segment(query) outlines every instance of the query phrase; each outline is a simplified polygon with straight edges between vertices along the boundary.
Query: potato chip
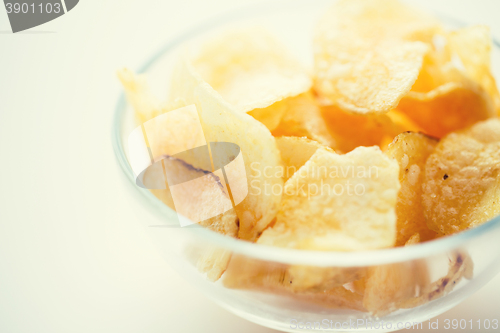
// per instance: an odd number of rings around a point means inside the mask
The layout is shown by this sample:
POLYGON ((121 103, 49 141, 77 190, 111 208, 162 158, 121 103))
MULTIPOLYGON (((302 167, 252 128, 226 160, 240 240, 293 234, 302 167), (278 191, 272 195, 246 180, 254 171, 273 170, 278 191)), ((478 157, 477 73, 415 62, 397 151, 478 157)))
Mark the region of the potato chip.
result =
POLYGON ((212 230, 225 235, 236 237, 238 233, 238 220, 234 209, 230 209, 222 214, 209 213, 212 211, 216 212, 222 205, 226 205, 230 202, 227 188, 224 180, 215 173, 210 173, 205 170, 198 169, 183 161, 169 156, 166 160, 168 164, 169 181, 177 182, 177 180, 193 179, 202 180, 189 187, 187 191, 176 192, 176 205, 173 200, 170 186, 165 186, 165 179, 163 176, 163 168, 161 163, 155 163, 152 167, 148 168, 144 174, 144 183, 157 188, 150 190, 154 195, 173 210, 178 212, 183 211, 189 211, 194 212, 199 211, 201 196, 207 196, 211 201, 212 205, 205 205, 203 213, 214 217, 200 221, 199 224, 212 230), (159 167, 160 173, 154 170, 159 167), (159 186, 154 186, 155 183, 160 183, 159 186), (179 206, 180 202, 183 207, 179 206))
POLYGON ((345 268, 341 267, 320 267, 301 265, 292 265, 287 270, 290 281, 290 289, 294 291, 324 291, 361 279, 366 273, 364 268, 354 267, 349 267, 345 268))
POLYGON ((223 277, 222 281, 225 287, 236 289, 282 292, 290 284, 286 269, 286 265, 256 259, 240 255, 234 254, 231 259, 227 270, 223 277))
POLYGON ((287 99, 286 109, 278 126, 271 132, 275 136, 289 136, 306 137, 334 149, 338 148, 337 143, 329 132, 324 119, 322 116, 320 106, 312 94, 308 92, 292 98, 287 99))
MULTIPOLYGON (((356 294, 348 290, 341 286, 337 287, 321 289, 307 289, 303 284, 302 288, 296 288, 298 280, 290 275, 285 265, 264 261, 254 259, 239 255, 233 255, 228 266, 227 270, 224 274, 222 281, 225 287, 235 289, 263 291, 289 297, 293 300, 315 304, 331 308, 346 308, 364 311, 362 303, 362 296, 356 294)), ((337 272, 341 271, 340 267, 337 272)), ((353 271, 349 268, 346 269, 353 271)))
POLYGON ((385 265, 373 267, 368 270, 368 275, 366 279, 363 305, 372 315, 381 316, 385 315, 400 308, 402 303, 419 296, 430 284, 427 268, 424 261, 416 261, 385 265))
POLYGON ((224 276, 224 285, 231 288, 242 289, 267 290, 277 292, 287 291, 295 294, 303 292, 324 292, 331 289, 362 278, 365 274, 364 268, 352 267, 320 267, 300 265, 294 265, 290 266, 265 262, 237 255, 232 258, 228 271, 224 276))
POLYGON ((210 281, 215 282, 220 278, 227 268, 232 254, 230 251, 224 250, 222 248, 212 247, 206 247, 197 262, 197 267, 199 271, 206 274, 206 278, 210 281))
POLYGON ((306 302, 316 304, 326 308, 349 309, 365 312, 367 312, 363 305, 363 297, 343 287, 337 287, 327 290, 319 292, 304 292, 294 295, 294 298, 302 302, 306 302))
POLYGON ((303 137, 294 137, 285 136, 281 137, 277 137, 276 142, 281 155, 282 160, 284 164, 284 180, 287 180, 309 160, 316 151, 316 150, 324 146, 317 142, 303 137))
POLYGON ((435 36, 434 41, 429 52, 425 55, 421 71, 414 85, 412 86, 411 91, 418 92, 429 92, 445 84, 452 82, 460 82, 464 80, 464 75, 456 65, 452 58, 451 54, 446 47, 448 42, 446 35, 439 34, 435 36))
POLYGON ((308 162, 303 166, 285 183, 283 197, 275 225, 262 233, 257 243, 262 244, 301 249, 332 251, 346 251, 367 250, 394 246, 396 231, 396 221, 395 208, 397 193, 400 187, 398 179, 398 167, 397 162, 387 157, 376 147, 360 147, 345 155, 339 155, 325 148, 318 149, 308 162))
POLYGON ((463 252, 459 252, 452 255, 449 261, 448 271, 447 275, 433 282, 429 285, 423 287, 419 296, 406 299, 400 301, 397 306, 398 308, 407 309, 416 307, 424 304, 444 296, 451 292, 454 288, 464 277, 470 280, 473 275, 473 263, 469 255, 463 252))
POLYGON ((497 112, 500 112, 500 96, 495 79, 491 72, 491 52, 492 44, 489 27, 480 25, 464 28, 450 33, 448 37, 448 47, 450 53, 458 55, 467 74, 476 82, 482 86, 492 99, 497 112))
MULTIPOLYGON (((159 174, 163 175, 163 170, 155 171, 155 168, 163 169, 162 163, 156 163, 147 170, 144 175, 144 183, 156 188, 150 190, 156 197, 173 210, 179 212, 181 210, 195 212, 199 210, 200 204, 200 200, 197 194, 202 193, 210 198, 211 204, 205 206, 203 213, 213 217, 201 221, 197 224, 221 234, 233 237, 237 237, 238 233, 238 218, 233 207, 222 214, 215 213, 223 203, 217 201, 221 196, 226 198, 226 202, 230 200, 227 189, 224 182, 214 174, 208 177, 201 178, 207 175, 207 171, 195 168, 184 161, 175 158, 169 157, 169 176, 181 179, 204 179, 204 183, 197 183, 204 188, 195 189, 191 185, 186 192, 176 192, 176 203, 180 202, 186 206, 180 207, 175 205, 172 196, 171 190, 169 186, 164 186, 161 190, 161 184, 154 185, 157 183, 165 183, 164 177, 158 177, 159 174)), ((230 258, 230 253, 219 248, 210 249, 204 248, 205 252, 198 256, 196 265, 200 272, 205 273, 207 278, 211 281, 215 281, 220 278, 227 266, 230 258)))
POLYGON ((175 99, 168 103, 160 103, 156 97, 152 93, 147 83, 146 77, 143 75, 136 75, 128 69, 125 68, 118 71, 117 74, 125 90, 128 101, 134 109, 137 121, 143 123, 159 115, 172 110, 177 109, 187 105, 180 99, 175 99))
POLYGON ((369 115, 354 114, 346 112, 335 106, 323 106, 323 115, 329 131, 335 139, 336 143, 336 149, 342 152, 348 152, 360 146, 367 146, 380 145, 384 137, 399 134, 393 123, 387 115, 369 115))
POLYGON ((495 112, 490 97, 480 86, 469 80, 465 80, 461 82, 451 82, 443 85, 427 93, 411 92, 401 100, 397 108, 407 115, 428 134, 435 137, 440 138, 453 131, 459 130, 469 126, 477 122, 493 116, 495 112))
POLYGON ((450 132, 467 127, 478 121, 484 120, 495 115, 495 106, 498 110, 498 91, 490 70, 490 54, 491 42, 488 29, 480 26, 463 29, 443 35, 439 35, 439 43, 426 55, 421 72, 410 93, 402 99, 398 107, 424 129, 425 133, 438 137, 442 137, 450 132))
POLYGON ((158 161, 166 156, 175 157, 197 168, 208 171, 212 169, 210 158, 203 131, 195 105, 191 105, 173 110, 168 110, 160 116, 158 116, 143 123, 142 127, 149 149, 150 156, 154 161, 158 161))
POLYGON ((397 237, 396 246, 404 245, 410 238, 414 236, 425 241, 436 238, 436 233, 430 230, 427 226, 423 211, 421 199, 422 195, 422 186, 425 170, 425 163, 428 157, 433 151, 438 141, 423 134, 408 132, 398 135, 387 149, 386 154, 397 161, 399 165, 399 180, 401 184, 401 188, 399 192, 396 206, 397 224, 397 237))
MULTIPOLYGON (((235 111, 212 87, 202 80, 188 61, 183 61, 175 74, 172 84, 172 94, 179 93, 184 95, 177 95, 190 103, 196 103, 207 142, 229 142, 238 145, 241 150, 247 175, 238 174, 231 176, 226 167, 226 175, 235 182, 240 182, 243 189, 248 189, 248 194, 241 203, 236 206, 236 210, 239 220, 239 237, 246 240, 254 240, 270 223, 275 218, 281 198, 281 192, 271 191, 273 187, 282 187, 283 181, 282 176, 278 177, 263 171, 269 169, 274 170, 282 168, 280 155, 274 138, 265 126, 247 114, 235 111)), ((231 185, 232 196, 235 196, 234 186, 231 185)))
POLYGON ((193 52, 192 63, 195 69, 207 83, 211 85, 228 103, 232 105, 236 112, 248 112, 255 109, 267 107, 288 97, 295 96, 310 89, 312 81, 308 73, 299 62, 295 60, 282 44, 267 31, 260 28, 237 29, 205 43, 200 49, 193 52))
POLYGON ((411 88, 418 76, 422 65, 424 55, 428 52, 430 42, 434 34, 442 29, 439 22, 433 18, 419 12, 395 0, 366 1, 362 0, 344 0, 337 2, 319 23, 314 40, 315 72, 316 78, 314 84, 320 95, 345 111, 365 114, 370 113, 385 113, 395 108, 400 100, 411 88))
POLYGON ((498 199, 500 192, 500 119, 494 118, 477 124, 465 130, 450 134, 441 140, 426 162, 422 199, 425 215, 429 228, 439 233, 448 235, 477 226, 500 214, 500 203, 498 199))
POLYGON ((265 108, 261 108, 253 109, 247 113, 257 120, 262 123, 271 131, 275 130, 277 128, 288 109, 293 104, 294 97, 291 97, 277 102, 265 108))
POLYGON ((359 295, 364 295, 366 288, 366 278, 362 278, 362 279, 354 281, 348 285, 349 289, 358 294, 359 295))
POLYGON ((421 242, 421 238, 419 233, 415 233, 408 239, 404 245, 407 246, 413 245, 417 244, 421 242))
POLYGON ((363 115, 346 112, 335 106, 324 106, 322 112, 327 125, 328 129, 335 141, 334 149, 343 152, 348 152, 359 146, 371 146, 376 145, 384 149, 399 134, 406 131, 418 131, 420 128, 411 121, 408 117, 397 110, 392 110, 385 114, 369 114, 363 115))

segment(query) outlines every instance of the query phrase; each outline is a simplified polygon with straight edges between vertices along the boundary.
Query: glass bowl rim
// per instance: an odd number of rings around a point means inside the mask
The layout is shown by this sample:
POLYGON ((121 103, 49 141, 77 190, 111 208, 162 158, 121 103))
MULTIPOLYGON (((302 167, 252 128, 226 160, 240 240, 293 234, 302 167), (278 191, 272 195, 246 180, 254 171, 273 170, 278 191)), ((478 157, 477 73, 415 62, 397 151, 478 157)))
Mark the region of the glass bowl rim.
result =
MULTIPOLYGON (((202 227, 184 227, 185 232, 192 232, 207 241, 235 253, 262 260, 288 264, 295 264, 319 266, 332 266, 347 267, 379 265, 418 259, 457 249, 487 233, 500 227, 500 216, 497 216, 489 221, 477 227, 449 236, 407 247, 398 247, 366 251, 357 251, 349 252, 302 250, 276 247, 258 244, 226 236, 202 227)), ((248 18, 264 9, 268 10, 272 7, 276 9, 282 9, 285 1, 275 1, 271 7, 269 3, 253 4, 217 15, 179 34, 170 40, 139 68, 138 72, 143 73, 148 70, 162 57, 185 41, 209 29, 216 28, 240 19, 248 18)), ((163 217, 175 212, 161 202, 149 191, 138 187, 135 183, 132 170, 129 164, 124 150, 120 128, 127 104, 124 92, 122 90, 115 109, 112 122, 112 144, 116 159, 126 177, 131 183, 147 200, 151 207, 156 206, 156 213, 163 217)), ((441 14, 437 13, 436 16, 446 22, 458 27, 465 25, 465 23, 441 14)), ((500 49, 500 42, 492 37, 493 49, 500 49)), ((294 3, 301 3, 311 6, 310 0, 295 0, 294 3)), ((295 8, 286 0, 289 7, 295 8)))

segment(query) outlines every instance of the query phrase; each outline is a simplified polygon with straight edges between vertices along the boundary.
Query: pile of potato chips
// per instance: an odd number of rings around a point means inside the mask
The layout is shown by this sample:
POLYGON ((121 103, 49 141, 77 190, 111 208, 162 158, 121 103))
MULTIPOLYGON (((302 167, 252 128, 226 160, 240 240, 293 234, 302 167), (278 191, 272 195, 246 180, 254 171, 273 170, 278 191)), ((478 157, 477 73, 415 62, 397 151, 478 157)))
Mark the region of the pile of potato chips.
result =
MULTIPOLYGON (((490 65, 491 40, 487 26, 473 26, 449 32, 437 19, 394 0, 340 0, 319 21, 314 34, 314 69, 305 68, 272 35, 260 28, 236 29, 200 45, 190 45, 175 68, 167 102, 161 103, 150 92, 144 77, 121 69, 119 75, 140 124, 161 114, 193 104, 199 114, 206 142, 230 142, 239 145, 243 156, 249 193, 243 201, 225 213, 202 222, 203 226, 230 236, 259 244, 305 250, 334 251, 356 251, 408 246, 453 234, 479 225, 500 214, 500 97, 490 65)), ((466 253, 456 253, 449 261, 448 275, 434 281, 430 280, 425 260, 365 268, 321 267, 274 264, 231 254, 223 250, 214 249, 203 254, 197 262, 198 268, 214 281, 224 274, 223 283, 230 288, 249 289, 291 295, 297 299, 332 307, 348 308, 380 315, 402 308, 415 307, 448 293, 461 278, 472 277, 472 263, 466 253)), ((179 139, 190 140, 193 135, 188 127, 182 130, 158 132, 156 142, 168 141, 174 131, 179 139)), ((195 161, 180 161, 178 173, 200 172, 195 161)), ((151 191, 164 203, 175 209, 168 189, 151 191)), ((168 144, 155 148, 155 158, 169 155, 168 144)))

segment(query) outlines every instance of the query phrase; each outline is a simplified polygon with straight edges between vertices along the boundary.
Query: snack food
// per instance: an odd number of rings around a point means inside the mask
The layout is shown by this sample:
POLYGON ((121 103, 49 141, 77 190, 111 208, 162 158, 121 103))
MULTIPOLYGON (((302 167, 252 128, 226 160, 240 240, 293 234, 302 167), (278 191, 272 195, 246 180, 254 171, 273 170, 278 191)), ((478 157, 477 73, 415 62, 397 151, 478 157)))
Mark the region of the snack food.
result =
POLYGON ((422 134, 410 132, 406 132, 399 135, 389 146, 386 152, 388 156, 396 160, 399 165, 399 179, 401 184, 401 188, 399 192, 396 205, 397 223, 397 235, 396 246, 404 245, 412 238, 412 242, 417 242, 430 240, 436 238, 437 234, 428 228, 426 222, 423 212, 422 201, 422 185, 425 172, 425 164, 429 156, 433 151, 437 143, 437 139, 422 134))
POLYGON ((397 176, 398 164, 386 156, 376 147, 360 147, 347 154, 340 155, 326 148, 320 148, 312 156, 284 185, 283 196, 275 224, 263 232, 256 243, 307 250, 346 251, 367 250, 394 246, 395 240, 396 221, 395 210, 396 197, 400 186, 397 176))
MULTIPOLYGON (((224 206, 224 213, 201 220, 200 225, 227 236, 256 244, 305 251, 371 251, 401 246, 413 246, 477 226, 500 214, 500 145, 499 94, 491 71, 489 30, 481 25, 451 32, 434 18, 407 7, 396 0, 340 0, 320 20, 314 34, 314 71, 309 71, 273 36, 260 28, 236 29, 198 45, 190 45, 175 65, 167 102, 161 104, 150 91, 144 78, 124 69, 119 74, 137 118, 148 138, 148 147, 153 161, 162 161, 146 171, 143 180, 157 197, 179 213, 186 214, 205 204, 207 197, 219 197, 201 213, 208 216, 224 206), (213 158, 201 162, 196 154, 177 154, 191 147, 194 141, 208 146, 230 143, 241 149, 243 172, 219 166, 233 161, 235 157, 227 148, 224 163, 215 163, 213 158), (170 179, 203 179, 197 187, 205 196, 161 186, 161 168, 170 179), (186 205, 175 205, 172 196, 174 191, 186 205), (184 139, 174 146, 169 140, 172 136, 184 139), (193 114, 199 116, 200 128, 195 127, 193 114)), ((276 263, 232 253, 213 245, 196 254, 193 265, 212 282, 221 278, 224 287, 271 293, 326 307, 365 311, 376 316, 425 304, 450 292, 463 277, 471 278, 473 265, 469 255, 462 251, 450 255, 448 272, 437 279, 429 274, 431 267, 423 260, 357 267, 276 263)))
POLYGON ((479 225, 500 214, 500 202, 498 198, 500 194, 500 119, 492 119, 487 121, 478 123, 468 129, 450 134, 440 141, 426 163, 423 187, 423 202, 424 212, 429 228, 439 233, 447 235, 479 225))

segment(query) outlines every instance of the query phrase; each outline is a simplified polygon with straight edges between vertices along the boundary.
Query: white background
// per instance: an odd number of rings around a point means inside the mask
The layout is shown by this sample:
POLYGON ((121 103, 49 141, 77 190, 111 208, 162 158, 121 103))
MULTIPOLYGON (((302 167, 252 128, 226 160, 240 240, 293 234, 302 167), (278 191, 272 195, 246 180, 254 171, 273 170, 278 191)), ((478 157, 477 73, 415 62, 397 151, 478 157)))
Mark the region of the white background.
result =
MULTIPOLYGON (((243 6, 251 1, 220 0, 214 1, 182 1, 126 0, 114 1, 82 0, 71 12, 58 19, 24 33, 11 34, 5 10, 0 8, 0 302, 0 332, 108 332, 271 332, 222 310, 184 282, 157 254, 137 220, 147 214, 132 198, 114 158, 110 141, 111 116, 120 90, 115 74, 116 69, 125 65, 136 68, 170 38, 205 19, 225 11, 243 6)), ((483 23, 491 26, 493 34, 500 37, 500 1, 466 1, 422 0, 413 2, 471 23, 483 23)), ((438 317, 441 323, 444 319, 500 319, 500 275, 458 307, 438 317)))

